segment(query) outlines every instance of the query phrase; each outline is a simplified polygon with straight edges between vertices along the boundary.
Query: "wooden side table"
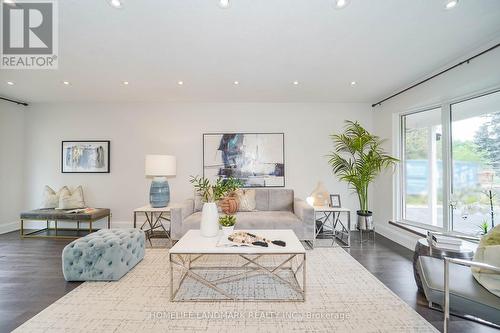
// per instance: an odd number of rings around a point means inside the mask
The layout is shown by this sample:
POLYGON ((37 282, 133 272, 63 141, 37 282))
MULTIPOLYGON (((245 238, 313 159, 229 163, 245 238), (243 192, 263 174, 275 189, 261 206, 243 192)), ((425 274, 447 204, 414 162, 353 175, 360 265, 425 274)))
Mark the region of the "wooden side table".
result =
POLYGON ((149 205, 145 205, 147 206, 140 207, 134 210, 134 228, 137 228, 137 219, 139 215, 144 215, 145 219, 141 224, 140 229, 145 231, 145 235, 151 246, 152 246, 151 238, 166 238, 170 241, 170 245, 172 245, 171 232, 171 224, 170 211, 171 207, 154 208, 149 205), (167 227, 165 227, 164 221, 167 221, 168 223, 167 227))
POLYGON ((335 239, 339 240, 346 247, 350 247, 351 212, 350 209, 325 206, 313 206, 315 213, 315 240, 322 230, 327 230, 326 234, 332 237, 332 246, 335 239), (342 213, 346 215, 347 221, 341 221, 341 215, 342 213), (328 225, 330 221, 332 225, 328 225))

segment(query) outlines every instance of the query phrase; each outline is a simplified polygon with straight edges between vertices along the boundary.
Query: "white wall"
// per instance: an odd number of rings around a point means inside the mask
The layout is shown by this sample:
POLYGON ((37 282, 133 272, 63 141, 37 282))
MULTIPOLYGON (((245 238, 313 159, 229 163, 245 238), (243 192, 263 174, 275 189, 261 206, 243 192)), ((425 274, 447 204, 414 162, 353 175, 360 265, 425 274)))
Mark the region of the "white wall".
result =
POLYGON ((26 199, 23 208, 30 209, 38 207, 44 184, 59 188, 64 185, 83 185, 86 198, 89 206, 111 207, 114 222, 132 221, 132 210, 147 203, 150 181, 144 177, 144 155, 150 153, 171 154, 177 156, 177 176, 170 181, 173 202, 192 196, 193 190, 188 180, 190 175, 202 174, 202 133, 213 132, 285 132, 286 188, 294 189, 297 196, 304 198, 313 190, 319 180, 323 181, 331 193, 341 193, 343 205, 357 210, 358 204, 345 185, 337 182, 328 165, 326 155, 333 149, 328 135, 341 130, 345 119, 360 120, 368 129, 372 128, 372 110, 368 104, 333 104, 313 103, 303 104, 271 103, 174 103, 158 104, 130 103, 122 104, 61 103, 57 104, 33 104, 26 113, 26 150, 25 187, 26 199), (61 174, 61 140, 107 139, 111 140, 111 174, 61 174))
MULTIPOLYGON (((476 59, 466 65, 463 65, 444 74, 393 99, 374 109, 374 130, 378 135, 391 138, 386 142, 386 148, 393 151, 398 139, 394 133, 395 127, 399 125, 394 119, 396 114, 412 109, 435 105, 444 101, 472 94, 493 88, 500 87, 500 47, 476 59)), ((377 231, 409 248, 414 248, 417 237, 388 224, 389 220, 396 218, 395 213, 394 200, 392 195, 396 177, 388 173, 378 179, 374 186, 375 193, 386 193, 382 195, 377 195, 374 202, 375 210, 375 220, 377 224, 377 231)))
POLYGON ((25 107, 14 104, 4 101, 0 101, 0 234, 6 232, 18 229, 19 213, 23 206, 23 177, 24 123, 25 107))

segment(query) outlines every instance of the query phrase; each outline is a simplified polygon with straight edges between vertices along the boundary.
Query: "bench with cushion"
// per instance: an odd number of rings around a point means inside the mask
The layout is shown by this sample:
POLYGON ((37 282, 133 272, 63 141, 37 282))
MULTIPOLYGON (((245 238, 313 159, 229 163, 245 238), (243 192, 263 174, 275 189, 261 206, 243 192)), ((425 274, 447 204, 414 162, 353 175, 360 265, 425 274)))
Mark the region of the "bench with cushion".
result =
POLYGON ((68 281, 111 281, 118 280, 129 271, 144 258, 145 250, 145 236, 143 231, 138 229, 108 229, 95 232, 74 241, 69 244, 63 249, 62 256, 62 262, 64 278, 68 281))

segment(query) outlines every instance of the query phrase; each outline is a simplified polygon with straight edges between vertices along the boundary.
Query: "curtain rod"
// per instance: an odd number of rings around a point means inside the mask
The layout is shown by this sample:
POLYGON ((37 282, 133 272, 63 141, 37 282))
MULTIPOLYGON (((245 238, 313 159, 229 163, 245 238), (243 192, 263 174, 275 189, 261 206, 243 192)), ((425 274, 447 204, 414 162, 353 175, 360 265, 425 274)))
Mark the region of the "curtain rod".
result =
POLYGON ((469 64, 471 60, 472 60, 499 47, 500 43, 497 44, 473 56, 454 65, 435 74, 419 82, 414 84, 409 87, 402 90, 376 103, 372 104, 372 107, 380 106, 382 103, 395 97, 424 83, 451 70, 464 64, 469 64))
POLYGON ((0 95, 0 100, 4 100, 9 102, 14 103, 19 105, 28 106, 28 103, 24 102, 11 99, 5 97, 1 97, 0 95))

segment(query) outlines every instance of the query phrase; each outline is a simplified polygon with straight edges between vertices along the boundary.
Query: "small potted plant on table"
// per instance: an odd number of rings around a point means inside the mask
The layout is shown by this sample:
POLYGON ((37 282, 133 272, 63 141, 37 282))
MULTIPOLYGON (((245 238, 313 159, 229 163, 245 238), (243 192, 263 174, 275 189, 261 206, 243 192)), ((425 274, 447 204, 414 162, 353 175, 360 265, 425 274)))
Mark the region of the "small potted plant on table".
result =
POLYGON ((233 215, 224 215, 219 218, 219 224, 221 225, 224 236, 228 237, 229 236, 234 232, 234 226, 236 222, 236 217, 233 215))

